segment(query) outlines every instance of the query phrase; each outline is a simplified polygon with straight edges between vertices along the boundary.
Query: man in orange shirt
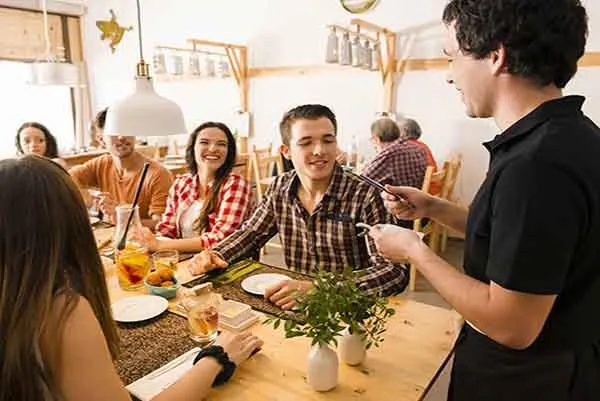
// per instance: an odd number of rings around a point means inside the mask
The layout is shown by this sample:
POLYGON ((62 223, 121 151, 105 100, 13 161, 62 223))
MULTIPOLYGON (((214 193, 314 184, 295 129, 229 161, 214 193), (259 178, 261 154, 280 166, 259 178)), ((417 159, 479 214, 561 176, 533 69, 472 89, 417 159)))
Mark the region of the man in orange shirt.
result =
POLYGON ((153 229, 160 218, 165 209, 169 189, 172 183, 171 174, 159 163, 149 159, 135 150, 135 137, 129 136, 105 136, 104 140, 110 153, 95 158, 81 165, 73 167, 69 172, 74 180, 80 188, 96 188, 100 190, 98 207, 112 222, 116 222, 115 209, 119 204, 131 204, 139 181, 144 163, 149 161, 150 165, 138 202, 140 216, 143 225, 153 229))

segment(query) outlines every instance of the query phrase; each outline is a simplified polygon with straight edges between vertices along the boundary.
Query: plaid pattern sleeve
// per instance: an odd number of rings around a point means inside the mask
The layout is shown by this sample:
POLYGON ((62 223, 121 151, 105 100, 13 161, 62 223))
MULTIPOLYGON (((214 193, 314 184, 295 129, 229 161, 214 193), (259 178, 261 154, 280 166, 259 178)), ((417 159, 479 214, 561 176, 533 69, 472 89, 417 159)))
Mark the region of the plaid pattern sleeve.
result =
POLYGON ((221 255, 227 262, 231 263, 254 250, 258 250, 264 246, 277 232, 275 217, 272 208, 273 199, 273 194, 279 190, 281 181, 278 177, 268 188, 261 202, 256 208, 249 219, 243 225, 222 241, 215 245, 212 249, 221 255))
POLYGON ((402 291, 407 284, 407 274, 403 268, 392 264, 376 254, 374 242, 357 236, 356 223, 363 222, 369 224, 388 223, 391 218, 384 208, 383 201, 376 190, 344 172, 340 166, 336 166, 328 189, 318 206, 310 214, 304 207, 297 196, 299 181, 294 170, 277 177, 270 187, 252 216, 243 226, 213 248, 230 263, 253 250, 258 250, 273 236, 278 232, 280 238, 286 265, 288 269, 308 274, 312 274, 319 270, 336 271, 349 267, 364 273, 359 284, 364 290, 389 295, 402 291))
POLYGON ((194 182, 194 177, 190 174, 184 174, 177 177, 175 181, 169 190, 169 192, 166 204, 166 208, 155 228, 156 232, 170 238, 178 238, 177 219, 178 213, 184 201, 188 199, 191 195, 194 182))
POLYGON ((237 174, 231 173, 220 191, 220 197, 217 211, 209 216, 209 225, 206 231, 200 237, 202 242, 203 248, 210 248, 235 231, 249 214, 252 204, 252 194, 250 184, 237 174))
POLYGON ((423 150, 414 144, 408 141, 399 141, 389 146, 376 155, 368 164, 362 172, 363 175, 385 184, 401 186, 408 186, 421 188, 427 166, 427 159, 423 150))
MULTIPOLYGON (((401 292, 407 287, 409 275, 408 269, 401 265, 394 264, 385 259, 376 252, 376 246, 372 238, 365 235, 369 252, 369 267, 363 271, 360 281, 359 286, 369 293, 378 293, 385 296, 396 294, 401 292)), ((387 213, 382 199, 378 194, 374 194, 373 198, 366 202, 362 212, 362 220, 370 225, 392 222, 392 216, 387 213)))

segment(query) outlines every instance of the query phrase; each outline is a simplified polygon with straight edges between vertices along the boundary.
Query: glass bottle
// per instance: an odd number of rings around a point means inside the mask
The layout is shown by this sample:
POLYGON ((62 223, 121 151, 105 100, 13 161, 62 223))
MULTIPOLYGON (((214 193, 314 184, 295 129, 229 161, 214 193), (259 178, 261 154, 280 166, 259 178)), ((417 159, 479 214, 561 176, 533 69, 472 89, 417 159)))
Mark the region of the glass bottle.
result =
POLYGON ((190 74, 194 76, 198 76, 201 74, 200 61, 199 56, 197 52, 191 52, 189 55, 189 70, 190 74))
POLYGON ((363 62, 363 49, 360 40, 359 35, 355 36, 352 42, 352 54, 351 58, 352 66, 355 67, 361 67, 363 62))
POLYGON ((327 43, 325 61, 327 63, 338 63, 338 59, 339 43, 336 28, 332 27, 329 34, 327 39, 327 43))
POLYGON ((116 213, 117 223, 114 236, 115 259, 118 281, 121 288, 125 290, 134 290, 143 286, 144 279, 150 270, 150 259, 147 247, 144 240, 142 225, 139 215, 139 206, 133 207, 133 214, 127 235, 125 241, 125 247, 119 251, 118 246, 123 236, 127 222, 132 211, 132 207, 128 204, 116 206, 116 213))
POLYGON ((155 48, 153 56, 153 70, 154 74, 164 74, 166 71, 165 55, 162 49, 158 48, 155 48))
POLYGON ((349 33, 344 31, 340 47, 339 62, 342 65, 352 65, 352 43, 350 42, 349 33))

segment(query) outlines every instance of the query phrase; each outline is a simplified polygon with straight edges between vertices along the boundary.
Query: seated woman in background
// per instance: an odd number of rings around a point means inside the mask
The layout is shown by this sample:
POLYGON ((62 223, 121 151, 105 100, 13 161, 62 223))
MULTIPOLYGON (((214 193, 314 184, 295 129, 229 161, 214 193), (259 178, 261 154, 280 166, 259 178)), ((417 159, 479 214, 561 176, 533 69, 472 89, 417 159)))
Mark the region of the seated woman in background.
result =
POLYGON ((49 129, 40 123, 36 122, 26 122, 19 127, 15 139, 15 144, 18 156, 32 154, 39 156, 46 157, 51 159, 64 167, 66 164, 63 160, 59 158, 57 142, 54 136, 50 133, 49 129))
POLYGON ((90 147, 97 149, 105 149, 106 147, 104 140, 103 134, 106 121, 106 117, 108 108, 104 108, 97 113, 91 126, 91 138, 90 147))
MULTIPOLYGON (((17 400, 23 401, 54 400, 75 401, 130 400, 130 396, 120 379, 113 364, 117 351, 118 337, 115 324, 111 317, 110 304, 104 273, 85 206, 78 189, 65 170, 50 161, 38 157, 26 156, 18 160, 10 159, 0 161, 0 235, 0 281, 3 285, 0 297, 0 351, 1 370, 0 381, 0 401, 17 400)), ((154 400, 202 400, 222 368, 217 360, 207 356, 201 359, 177 382, 157 396, 154 400)), ((251 334, 222 334, 216 341, 235 365, 242 362, 263 343, 251 334)))
POLYGON ((170 189, 165 212, 156 227, 156 233, 171 239, 156 239, 148 229, 145 234, 149 250, 174 249, 184 252, 198 252, 217 243, 237 229, 251 212, 252 204, 251 185, 240 175, 232 172, 237 155, 235 139, 227 126, 217 122, 206 122, 197 127, 190 136, 186 149, 186 160, 189 172, 178 177, 170 189))

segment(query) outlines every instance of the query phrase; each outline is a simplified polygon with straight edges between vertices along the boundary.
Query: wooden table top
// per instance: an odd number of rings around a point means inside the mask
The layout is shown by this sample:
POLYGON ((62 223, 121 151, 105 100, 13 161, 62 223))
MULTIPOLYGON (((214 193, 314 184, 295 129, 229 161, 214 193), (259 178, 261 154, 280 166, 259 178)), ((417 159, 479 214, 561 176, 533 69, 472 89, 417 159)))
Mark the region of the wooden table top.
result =
MULTIPOLYGON (((368 350, 366 359, 362 366, 351 367, 339 362, 339 385, 328 393, 316 393, 305 381, 307 358, 311 342, 306 338, 285 339, 283 329, 275 330, 271 327, 256 323, 249 329, 265 341, 262 351, 241 366, 228 384, 214 390, 210 396, 210 400, 283 400, 287 401, 302 400, 347 400, 354 399, 379 401, 386 400, 421 400, 450 355, 457 335, 457 316, 455 312, 399 297, 391 297, 391 303, 397 313, 389 320, 384 342, 380 347, 368 350)), ((147 293, 144 288, 136 291, 124 291, 119 288, 114 266, 108 265, 106 269, 107 282, 112 302, 128 297, 147 293)), ((186 267, 189 260, 178 265, 178 276, 182 283, 192 279, 186 267)), ((170 308, 179 300, 179 296, 170 302, 170 308)))

